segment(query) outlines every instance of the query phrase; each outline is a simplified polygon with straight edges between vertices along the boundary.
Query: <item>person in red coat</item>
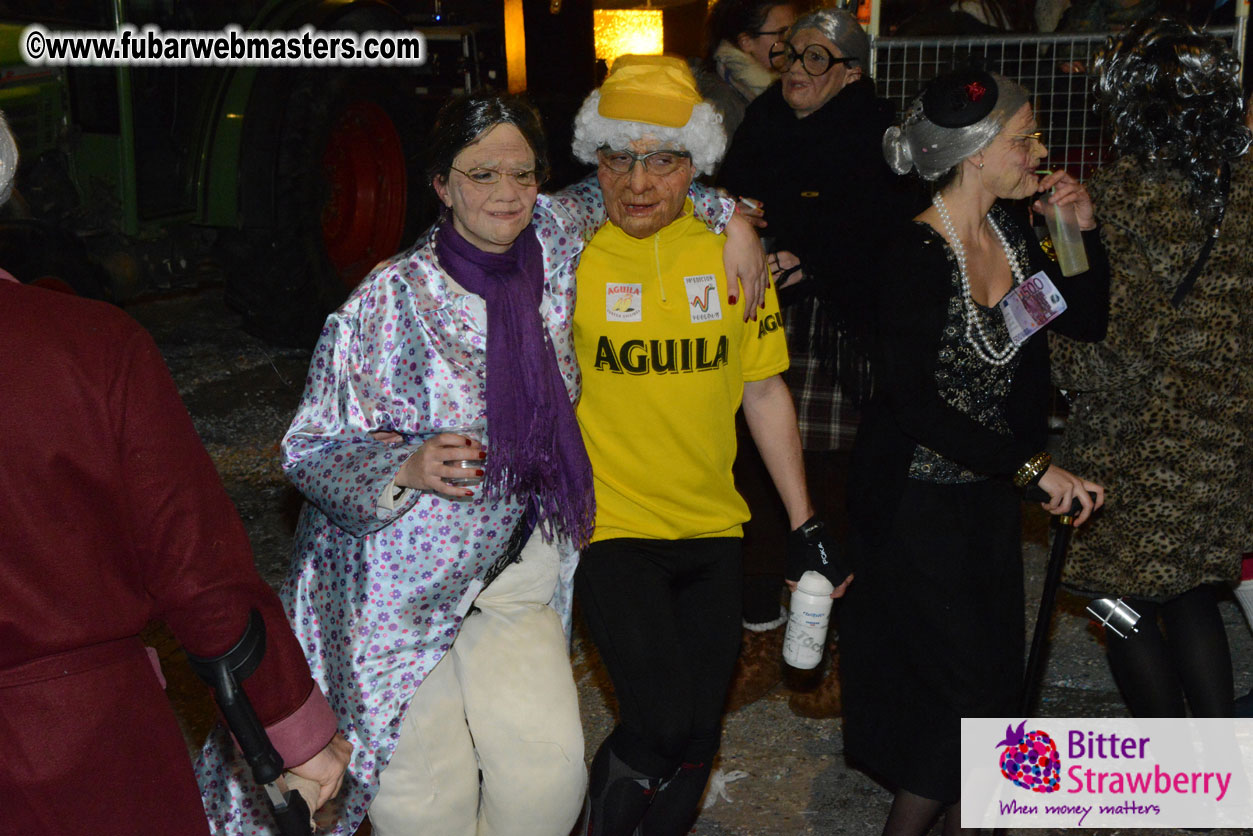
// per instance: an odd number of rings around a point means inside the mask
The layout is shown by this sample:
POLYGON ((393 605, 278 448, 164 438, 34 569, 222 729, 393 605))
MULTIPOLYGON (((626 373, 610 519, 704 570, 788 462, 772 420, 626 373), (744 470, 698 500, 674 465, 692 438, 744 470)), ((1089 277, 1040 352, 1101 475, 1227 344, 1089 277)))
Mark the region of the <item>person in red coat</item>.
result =
POLYGON ((187 749, 140 631, 152 619, 164 620, 189 653, 210 658, 223 654, 239 640, 254 608, 264 616, 268 651, 244 687, 289 770, 318 782, 322 802, 337 791, 350 751, 322 694, 316 687, 277 597, 255 570, 248 538, 149 335, 122 311, 104 304, 0 279, 0 680, 0 836, 134 836, 204 836, 209 832, 187 749))

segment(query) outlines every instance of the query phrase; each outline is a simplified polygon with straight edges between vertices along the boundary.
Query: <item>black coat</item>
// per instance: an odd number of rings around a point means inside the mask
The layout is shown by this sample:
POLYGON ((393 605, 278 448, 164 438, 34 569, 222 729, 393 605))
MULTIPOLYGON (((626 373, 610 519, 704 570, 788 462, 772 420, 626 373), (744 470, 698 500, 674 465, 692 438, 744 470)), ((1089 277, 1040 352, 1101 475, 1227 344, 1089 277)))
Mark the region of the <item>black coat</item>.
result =
POLYGON ((779 82, 771 86, 748 107, 744 120, 736 132, 718 175, 718 184, 734 194, 764 200, 767 225, 762 237, 774 239, 771 250, 789 250, 799 257, 819 296, 833 291, 838 302, 843 296, 841 285, 856 299, 871 266, 884 245, 884 232, 894 222, 911 218, 927 206, 921 188, 914 179, 897 176, 887 165, 882 154, 882 136, 896 118, 890 103, 876 96, 872 81, 862 78, 848 85, 822 108, 800 120, 784 100, 779 82))
MULTIPOLYGON (((882 137, 895 118, 890 103, 876 96, 872 81, 864 78, 850 83, 820 109, 799 120, 783 98, 780 83, 773 84, 750 105, 719 172, 718 183, 734 194, 763 200, 767 225, 761 232, 771 251, 787 250, 799 257, 807 280, 780 292, 780 302, 784 307, 815 296, 820 300, 814 344, 797 344, 811 332, 807 320, 793 322, 789 348, 795 358, 812 353, 822 368, 834 375, 847 397, 858 403, 870 389, 866 361, 872 336, 877 264, 888 244, 886 231, 920 212, 928 205, 919 180, 896 175, 883 160, 882 137)), ((802 320, 810 309, 799 309, 802 320)))

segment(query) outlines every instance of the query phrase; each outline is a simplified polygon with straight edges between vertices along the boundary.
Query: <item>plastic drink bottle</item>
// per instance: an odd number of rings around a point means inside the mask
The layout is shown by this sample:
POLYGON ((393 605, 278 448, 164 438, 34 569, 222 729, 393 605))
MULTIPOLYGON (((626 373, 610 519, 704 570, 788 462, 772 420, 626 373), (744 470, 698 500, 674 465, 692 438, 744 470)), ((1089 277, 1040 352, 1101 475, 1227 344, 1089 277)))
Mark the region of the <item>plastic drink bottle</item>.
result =
POLYGON ((1060 206, 1046 203, 1045 220, 1062 275, 1070 277, 1090 269, 1074 205, 1060 206))
POLYGON ((816 571, 807 571, 801 576, 796 590, 792 593, 789 617, 784 639, 783 658, 792 667, 803 670, 813 669, 820 663, 827 636, 833 600, 830 596, 835 588, 826 577, 816 571))

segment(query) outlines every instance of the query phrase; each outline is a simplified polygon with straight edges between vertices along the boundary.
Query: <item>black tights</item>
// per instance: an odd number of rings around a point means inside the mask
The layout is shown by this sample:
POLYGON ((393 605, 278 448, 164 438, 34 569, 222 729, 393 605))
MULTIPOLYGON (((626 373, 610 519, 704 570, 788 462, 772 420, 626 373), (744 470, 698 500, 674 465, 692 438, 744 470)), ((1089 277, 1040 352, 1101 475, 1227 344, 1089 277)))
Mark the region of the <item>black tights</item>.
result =
POLYGON ((1185 700, 1194 717, 1233 717, 1233 672, 1227 637, 1218 608, 1214 586, 1207 583, 1162 603, 1127 598, 1123 600, 1142 615, 1137 630, 1125 639, 1111 632, 1107 634, 1108 657, 1116 682, 1133 717, 1185 717, 1185 700))
POLYGON ((883 836, 921 836, 929 832, 933 823, 940 814, 944 814, 943 836, 956 836, 963 833, 960 823, 961 806, 959 802, 950 805, 901 789, 896 792, 890 812, 884 827, 883 836))

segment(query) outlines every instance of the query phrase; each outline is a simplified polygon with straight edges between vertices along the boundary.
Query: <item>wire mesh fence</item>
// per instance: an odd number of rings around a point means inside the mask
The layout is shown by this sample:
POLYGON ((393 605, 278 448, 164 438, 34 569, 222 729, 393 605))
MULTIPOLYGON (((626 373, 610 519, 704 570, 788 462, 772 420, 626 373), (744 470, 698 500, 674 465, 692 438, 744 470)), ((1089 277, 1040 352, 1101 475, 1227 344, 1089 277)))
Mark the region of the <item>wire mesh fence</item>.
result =
MULTIPOLYGON (((893 102, 900 114, 926 83, 945 70, 977 60, 992 70, 1020 82, 1033 94, 1037 117, 1049 149, 1048 165, 1065 168, 1084 181, 1107 159, 1108 149, 1099 115, 1095 111, 1090 71, 1094 54, 1106 43, 1106 34, 1024 35, 916 37, 880 37, 873 39, 872 60, 878 93, 893 102)), ((1238 53, 1243 53, 1243 40, 1237 40, 1237 27, 1214 27, 1210 32, 1233 43, 1238 53)))

